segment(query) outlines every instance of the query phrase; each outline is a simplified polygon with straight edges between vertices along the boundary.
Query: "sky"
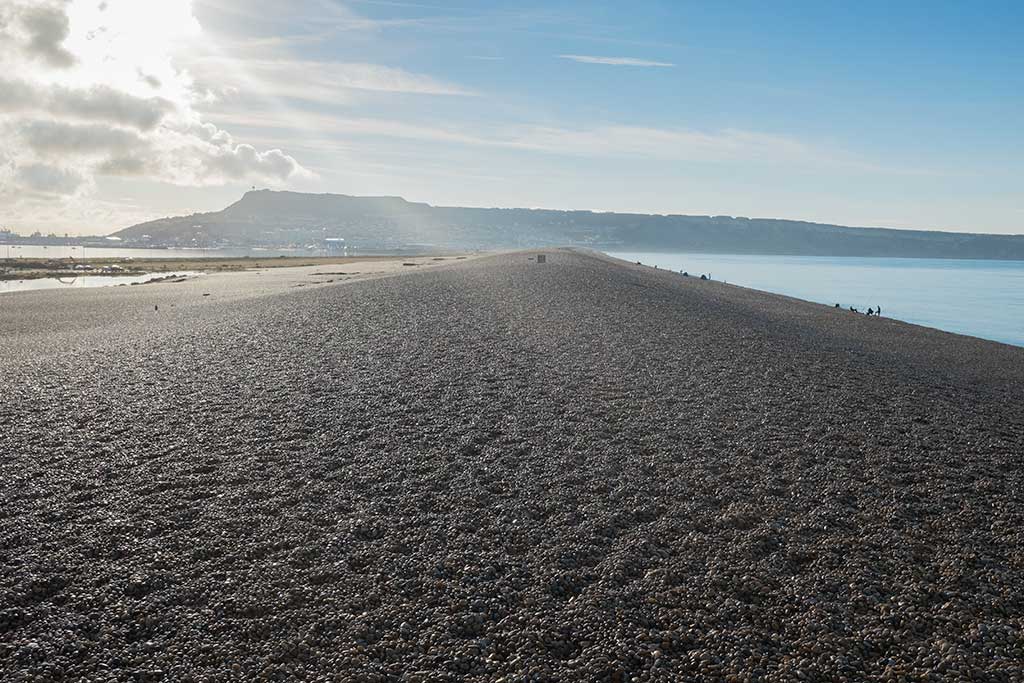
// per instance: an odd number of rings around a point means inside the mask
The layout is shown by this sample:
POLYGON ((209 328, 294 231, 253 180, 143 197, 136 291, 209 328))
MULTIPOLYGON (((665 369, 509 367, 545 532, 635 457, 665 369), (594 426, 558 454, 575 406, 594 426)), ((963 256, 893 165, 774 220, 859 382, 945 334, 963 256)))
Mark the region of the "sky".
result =
POLYGON ((488 2, 428 0, 0 0, 0 226, 23 232, 105 234, 146 219, 222 209, 252 187, 366 195, 396 195, 437 205, 524 207, 785 218, 851 225, 1024 234, 1024 2, 786 2, 586 1, 488 2))

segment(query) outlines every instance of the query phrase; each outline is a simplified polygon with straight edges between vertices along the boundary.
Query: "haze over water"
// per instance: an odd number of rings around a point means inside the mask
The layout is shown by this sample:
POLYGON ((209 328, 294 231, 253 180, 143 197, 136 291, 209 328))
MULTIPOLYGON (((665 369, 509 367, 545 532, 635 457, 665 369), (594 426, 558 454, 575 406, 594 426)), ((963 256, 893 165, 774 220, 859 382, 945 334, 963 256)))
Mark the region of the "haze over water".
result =
POLYGON ((716 280, 829 305, 840 304, 845 309, 854 306, 862 312, 880 305, 884 316, 956 333, 1024 346, 1024 261, 782 256, 672 253, 608 252, 614 257, 676 271, 686 271, 696 277, 708 273, 716 280))

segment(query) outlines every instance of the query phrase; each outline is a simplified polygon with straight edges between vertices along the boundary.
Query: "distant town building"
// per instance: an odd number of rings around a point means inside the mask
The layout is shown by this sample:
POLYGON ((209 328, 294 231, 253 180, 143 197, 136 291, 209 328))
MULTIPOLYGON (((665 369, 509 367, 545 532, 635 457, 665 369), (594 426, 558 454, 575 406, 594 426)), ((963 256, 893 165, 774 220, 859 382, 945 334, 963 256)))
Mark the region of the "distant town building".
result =
POLYGON ((330 253, 336 253, 346 251, 348 248, 347 244, 344 238, 335 238, 324 238, 322 241, 323 249, 330 253))

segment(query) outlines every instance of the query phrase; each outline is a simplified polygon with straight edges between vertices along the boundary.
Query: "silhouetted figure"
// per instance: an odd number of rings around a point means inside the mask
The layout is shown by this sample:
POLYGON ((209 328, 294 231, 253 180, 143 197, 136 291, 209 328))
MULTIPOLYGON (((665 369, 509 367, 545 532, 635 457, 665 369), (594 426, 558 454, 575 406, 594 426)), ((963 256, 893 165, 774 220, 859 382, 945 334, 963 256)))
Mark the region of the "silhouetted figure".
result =
POLYGON ((154 308, 155 311, 158 311, 159 310, 158 305, 155 305, 154 308))
POLYGON ((852 312, 856 313, 860 312, 854 307, 852 306, 848 309, 852 312))
POLYGON ((684 271, 682 271, 682 276, 686 277, 690 277, 689 276, 688 272, 684 271))
POLYGON ((876 315, 880 316, 881 314, 881 310, 880 306, 877 306, 876 309, 876 315))
POLYGON ((703 273, 700 277, 701 280, 706 280, 708 279, 706 275, 704 274, 703 273))
POLYGON ((869 307, 869 308, 867 311, 866 315, 870 317, 870 315, 871 317, 874 313, 873 309, 869 307))
POLYGON ((837 309, 841 308, 840 304, 838 303, 836 303, 834 307, 837 309))

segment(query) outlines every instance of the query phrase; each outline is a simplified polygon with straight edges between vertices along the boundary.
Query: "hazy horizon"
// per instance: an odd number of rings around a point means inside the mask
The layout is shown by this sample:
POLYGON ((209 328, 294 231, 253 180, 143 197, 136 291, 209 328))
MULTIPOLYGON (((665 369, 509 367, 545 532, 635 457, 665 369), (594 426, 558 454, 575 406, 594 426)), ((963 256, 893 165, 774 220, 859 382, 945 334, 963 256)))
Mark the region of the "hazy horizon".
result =
MULTIPOLYGON (((546 211, 587 212, 598 214, 612 213, 625 215, 676 216, 684 217, 701 216, 736 218, 754 220, 771 220, 805 222, 849 228, 890 229, 920 232, 960 232, 974 234, 996 234, 1012 236, 1024 236, 1024 225, 1020 232, 988 233, 977 231, 946 229, 936 229, 925 227, 907 227, 852 225, 823 221, 809 221, 782 216, 750 216, 723 214, 706 214, 660 213, 644 211, 614 210, 605 210, 582 207, 518 206, 451 205, 440 204, 424 199, 382 194, 352 195, 348 193, 326 190, 322 192, 308 193, 369 198, 394 198, 403 200, 413 204, 425 204, 434 208, 442 209, 453 208, 546 211)), ((195 213, 214 213, 239 201, 249 192, 255 190, 249 189, 242 192, 237 199, 224 206, 209 212, 187 212, 186 216, 195 213)), ((301 192, 284 188, 279 189, 258 188, 254 191, 265 190, 287 192, 301 192)), ((115 232, 129 226, 121 226, 110 232, 115 232)), ((173 216, 160 216, 160 218, 173 216)))
MULTIPOLYGON (((963 229, 881 225, 852 225, 832 221, 812 220, 782 216, 749 216, 723 213, 713 214, 660 213, 647 211, 607 210, 579 207, 476 205, 454 205, 440 204, 423 199, 381 194, 353 195, 343 192, 325 190, 321 192, 310 192, 306 194, 322 194, 368 198, 397 198, 413 204, 425 204, 434 208, 445 209, 449 208, 584 212, 603 214, 694 217, 699 216, 734 218, 754 220, 774 220, 792 222, 803 222, 847 228, 863 228, 885 230, 903 230, 915 232, 935 232, 989 235, 1024 236, 1024 226, 1017 232, 997 233, 963 229)), ((163 218, 183 217, 194 214, 217 213, 243 198, 252 188, 241 192, 236 199, 220 207, 208 210, 190 210, 177 214, 159 214, 129 225, 119 225, 90 232, 88 229, 70 230, 32 228, 19 230, 12 226, 0 224, 0 229, 10 229, 17 234, 28 236, 37 232, 44 236, 48 234, 82 236, 100 236, 111 235, 133 225, 163 218)), ((263 190, 294 192, 303 192, 286 188, 256 188, 256 191, 263 190)))
POLYGON ((853 226, 1006 234, 1024 234, 1024 135, 1016 121, 1024 103, 1024 8, 1008 3, 982 7, 858 5, 857 10, 801 2, 782 8, 753 5, 713 7, 675 3, 506 3, 499 10, 483 2, 268 1, 255 10, 240 0, 169 0, 160 4, 110 0, 0 0, 0 194, 5 206, 0 225, 21 232, 105 234, 148 219, 223 209, 253 186, 306 192, 396 196, 433 205, 774 218, 853 226))

